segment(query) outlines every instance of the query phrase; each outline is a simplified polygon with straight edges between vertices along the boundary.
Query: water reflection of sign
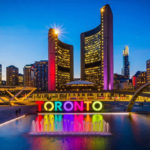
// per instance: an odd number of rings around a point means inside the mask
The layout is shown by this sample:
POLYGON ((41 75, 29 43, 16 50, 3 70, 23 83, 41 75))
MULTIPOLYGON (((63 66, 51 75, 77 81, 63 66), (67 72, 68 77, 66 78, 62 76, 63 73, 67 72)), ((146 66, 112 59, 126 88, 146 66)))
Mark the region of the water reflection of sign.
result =
POLYGON ((91 132, 95 131, 102 132, 109 132, 109 125, 108 123, 104 121, 103 116, 99 114, 91 115, 93 116, 87 115, 56 115, 51 114, 47 115, 38 115, 38 116, 35 121, 33 119, 32 124, 32 131, 30 132, 60 132, 58 131, 67 132, 91 132))
POLYGON ((42 101, 38 101, 36 102, 38 105, 38 111, 40 112, 44 110, 44 111, 49 112, 87 112, 91 111, 98 112, 102 110, 103 106, 101 102, 99 101, 45 101, 47 102, 42 101))

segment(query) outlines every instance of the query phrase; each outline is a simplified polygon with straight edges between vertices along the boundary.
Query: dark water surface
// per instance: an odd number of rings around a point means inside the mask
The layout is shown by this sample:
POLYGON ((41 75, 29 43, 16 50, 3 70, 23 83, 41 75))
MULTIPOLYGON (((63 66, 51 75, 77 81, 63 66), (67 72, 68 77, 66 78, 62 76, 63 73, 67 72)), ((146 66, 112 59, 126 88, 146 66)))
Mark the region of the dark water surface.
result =
MULTIPOLYGON (((32 121, 38 119, 38 116, 31 115, 27 116, 26 117, 8 124, 4 126, 0 127, 0 150, 81 150, 118 150, 150 150, 150 115, 146 114, 140 114, 132 113, 129 115, 103 115, 103 119, 107 122, 109 122, 110 128, 110 130, 112 134, 112 136, 103 137, 85 136, 52 136, 54 137, 46 136, 33 136, 29 135, 30 130, 31 132, 32 121)), ((92 119, 93 115, 90 115, 91 120, 92 122, 92 119)), ((84 114, 84 118, 88 117, 84 114)))

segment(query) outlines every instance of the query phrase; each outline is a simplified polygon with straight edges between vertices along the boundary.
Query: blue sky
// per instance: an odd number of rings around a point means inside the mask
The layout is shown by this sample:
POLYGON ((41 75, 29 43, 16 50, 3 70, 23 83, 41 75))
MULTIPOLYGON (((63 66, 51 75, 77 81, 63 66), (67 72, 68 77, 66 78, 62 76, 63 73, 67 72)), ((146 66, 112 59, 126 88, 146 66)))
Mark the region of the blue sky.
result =
POLYGON ((74 45, 74 73, 75 77, 80 77, 80 33, 87 31, 95 27, 100 24, 100 9, 103 5, 108 4, 111 6, 113 12, 114 22, 114 73, 121 73, 122 61, 122 51, 127 44, 130 49, 130 60, 131 76, 138 70, 144 71, 146 68, 146 60, 150 58, 150 37, 149 39, 150 31, 150 11, 149 7, 150 3, 149 0, 124 0, 126 1, 120 0, 0 0, 0 62, 3 66, 3 79, 5 79, 5 70, 6 66, 10 65, 14 65, 19 67, 19 72, 23 72, 23 65, 34 63, 34 61, 45 60, 48 58, 48 29, 54 25, 61 26, 63 32, 60 38, 63 42, 74 45))

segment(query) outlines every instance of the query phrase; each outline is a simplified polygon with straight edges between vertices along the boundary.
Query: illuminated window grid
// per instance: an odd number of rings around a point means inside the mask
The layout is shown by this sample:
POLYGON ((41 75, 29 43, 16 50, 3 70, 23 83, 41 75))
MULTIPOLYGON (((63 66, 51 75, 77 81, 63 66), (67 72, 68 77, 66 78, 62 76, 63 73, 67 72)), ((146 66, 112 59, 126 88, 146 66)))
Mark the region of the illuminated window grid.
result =
POLYGON ((58 87, 61 88, 63 86, 65 86, 63 85, 67 83, 70 82, 70 73, 59 71, 58 72, 57 76, 58 80, 58 87))
POLYGON ((101 74, 100 70, 100 66, 96 66, 96 67, 89 68, 85 68, 85 72, 86 80, 87 80, 96 84, 97 85, 99 85, 101 81, 101 77, 100 79, 101 74))
POLYGON ((67 82, 71 82, 70 81, 71 76, 70 78, 70 72, 64 72, 60 70, 58 70, 58 66, 59 66, 70 69, 70 62, 71 64, 70 59, 70 50, 68 49, 62 48, 62 47, 58 45, 57 53, 56 58, 57 58, 56 61, 57 59, 56 63, 57 61, 56 65, 57 63, 56 71, 57 69, 56 73, 57 71, 56 76, 57 76, 56 81, 56 88, 61 89, 67 82))
POLYGON ((58 65, 66 68, 70 68, 70 50, 62 48, 63 47, 58 47, 58 51, 57 54, 58 62, 57 60, 58 65))
POLYGON ((85 52, 85 64, 96 62, 100 60, 100 42, 99 44, 100 38, 100 32, 99 32, 94 35, 90 35, 92 36, 85 37, 85 48, 84 46, 85 52))

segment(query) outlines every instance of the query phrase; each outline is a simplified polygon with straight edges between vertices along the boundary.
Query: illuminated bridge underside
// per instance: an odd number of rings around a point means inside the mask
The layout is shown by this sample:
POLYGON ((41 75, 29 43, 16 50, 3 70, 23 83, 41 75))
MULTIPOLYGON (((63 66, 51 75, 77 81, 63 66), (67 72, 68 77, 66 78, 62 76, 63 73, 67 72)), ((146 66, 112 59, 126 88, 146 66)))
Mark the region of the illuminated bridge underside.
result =
POLYGON ((5 104, 5 103, 9 103, 10 105, 15 102, 22 102, 28 98, 36 89, 35 87, 0 87, 0 92, 6 92, 8 93, 10 97, 9 98, 5 96, 0 96, 0 100, 5 104), (23 96, 18 98, 19 94, 20 96, 23 91, 29 91, 28 93, 23 96), (16 92, 17 90, 17 92, 15 95, 11 92, 16 92))
POLYGON ((145 84, 138 89, 133 96, 129 104, 128 103, 127 111, 130 112, 131 112, 135 102, 140 93, 147 87, 150 85, 150 83, 147 83, 145 84))

